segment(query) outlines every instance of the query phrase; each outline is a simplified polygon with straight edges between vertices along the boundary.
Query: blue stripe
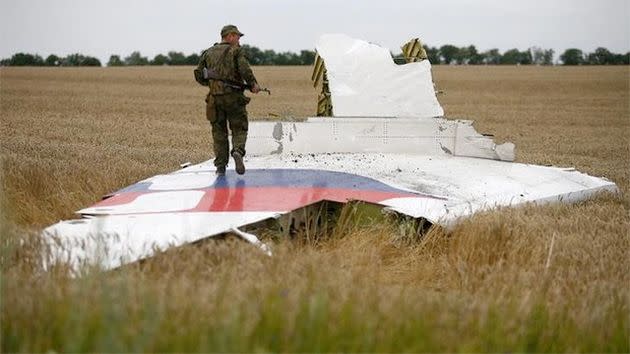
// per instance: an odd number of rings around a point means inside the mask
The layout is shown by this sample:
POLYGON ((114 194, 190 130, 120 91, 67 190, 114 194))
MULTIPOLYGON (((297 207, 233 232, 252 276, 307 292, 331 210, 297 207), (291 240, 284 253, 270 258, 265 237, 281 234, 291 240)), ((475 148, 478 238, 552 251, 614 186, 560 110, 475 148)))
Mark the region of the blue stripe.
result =
MULTIPOLYGON (((248 169, 245 175, 238 175, 234 170, 228 170, 225 177, 209 177, 207 186, 201 186, 197 188, 252 188, 271 187, 304 188, 312 187, 317 188, 349 189, 414 194, 421 194, 398 189, 374 179, 354 174, 324 170, 302 169, 248 169)), ((111 194, 116 194, 128 192, 148 192, 152 182, 139 182, 111 194)))

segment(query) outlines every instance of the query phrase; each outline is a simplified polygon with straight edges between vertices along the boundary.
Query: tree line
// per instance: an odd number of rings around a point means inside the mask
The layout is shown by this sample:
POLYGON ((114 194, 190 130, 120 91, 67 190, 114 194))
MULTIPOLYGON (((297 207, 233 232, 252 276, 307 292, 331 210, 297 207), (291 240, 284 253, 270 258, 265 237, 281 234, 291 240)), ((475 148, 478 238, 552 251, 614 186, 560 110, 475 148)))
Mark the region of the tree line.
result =
MULTIPOLYGON (((545 49, 538 47, 532 47, 524 51, 514 48, 502 53, 495 48, 480 53, 474 45, 463 47, 457 47, 449 44, 437 47, 424 46, 429 61, 433 64, 486 65, 554 65, 554 57, 555 51, 552 49, 545 49)), ((559 57, 563 65, 630 65, 630 52, 623 54, 614 53, 603 47, 599 47, 593 53, 586 53, 579 49, 573 48, 566 49, 559 57)), ((393 57, 396 59, 403 59, 402 53, 393 57)))
MULTIPOLYGON (((459 47, 448 44, 438 47, 424 46, 428 59, 432 64, 482 65, 554 65, 554 50, 535 47, 522 51, 515 48, 502 53, 496 48, 480 52, 474 45, 459 47)), ((44 58, 36 54, 18 53, 9 58, 0 60, 0 66, 102 66, 100 59, 77 53, 62 57, 52 54, 44 58)), ((170 51, 166 54, 158 54, 151 59, 143 55, 138 51, 134 51, 129 56, 111 55, 106 65, 110 66, 169 65, 197 65, 202 53, 186 55, 182 52, 170 51)), ((252 65, 312 65, 315 58, 315 52, 310 50, 302 50, 298 53, 290 52, 276 52, 272 50, 262 50, 254 46, 242 45, 252 65)), ((579 49, 573 48, 566 49, 558 58, 563 65, 630 65, 630 52, 623 54, 614 53, 603 47, 598 47, 594 52, 586 53, 579 49)), ((405 62, 402 54, 392 54, 392 58, 398 63, 405 62)))
POLYGON ((65 57, 60 57, 54 54, 48 55, 45 60, 39 54, 18 53, 9 58, 0 60, 0 65, 3 66, 101 66, 101 63, 99 59, 92 57, 83 55, 78 53, 69 55, 65 57))

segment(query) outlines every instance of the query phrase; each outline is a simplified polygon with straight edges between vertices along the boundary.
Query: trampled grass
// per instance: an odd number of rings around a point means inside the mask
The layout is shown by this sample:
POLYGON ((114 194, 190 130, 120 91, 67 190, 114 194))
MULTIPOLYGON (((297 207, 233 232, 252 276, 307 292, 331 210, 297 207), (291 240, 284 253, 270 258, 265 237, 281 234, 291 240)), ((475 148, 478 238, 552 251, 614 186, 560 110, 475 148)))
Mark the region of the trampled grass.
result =
MULTIPOLYGON (((573 205, 530 206, 484 213, 463 222, 449 233, 434 228, 420 240, 400 239, 401 225, 389 221, 347 226, 319 242, 279 241, 271 259, 239 240, 214 241, 170 251, 149 261, 109 273, 95 271, 79 279, 71 279, 60 270, 42 272, 38 264, 37 229, 73 215, 73 211, 93 203, 104 194, 154 174, 174 170, 184 161, 200 162, 211 157, 209 127, 203 116, 204 89, 192 81, 192 68, 0 68, 2 207, 0 215, 2 277, 1 316, 2 351, 239 351, 305 351, 410 352, 427 351, 630 352, 630 143, 630 92, 628 67, 434 67, 435 82, 445 93, 439 97, 449 117, 474 119, 478 130, 516 144, 518 162, 572 166, 589 174, 608 177, 619 185, 622 196, 605 195, 573 205)), ((308 68, 256 67, 257 78, 274 93, 254 97, 249 109, 251 118, 306 117, 315 111, 316 91, 310 87, 308 68)))

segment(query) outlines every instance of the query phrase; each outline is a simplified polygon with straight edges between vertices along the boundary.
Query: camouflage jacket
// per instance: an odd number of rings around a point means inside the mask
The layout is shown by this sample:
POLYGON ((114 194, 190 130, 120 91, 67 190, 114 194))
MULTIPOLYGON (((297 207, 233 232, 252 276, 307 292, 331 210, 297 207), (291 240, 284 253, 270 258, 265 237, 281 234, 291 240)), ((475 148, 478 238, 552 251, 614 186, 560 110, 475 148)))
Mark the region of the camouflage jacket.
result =
MULTIPOLYGON (((220 77, 225 80, 237 82, 245 82, 251 85, 258 83, 251 69, 248 61, 243 50, 240 46, 231 46, 227 43, 216 43, 216 44, 203 52, 196 70, 201 70, 205 67, 213 70, 220 77)), ((211 95, 218 95, 238 91, 228 86, 224 86, 222 82, 217 80, 210 80, 208 84, 211 95)))

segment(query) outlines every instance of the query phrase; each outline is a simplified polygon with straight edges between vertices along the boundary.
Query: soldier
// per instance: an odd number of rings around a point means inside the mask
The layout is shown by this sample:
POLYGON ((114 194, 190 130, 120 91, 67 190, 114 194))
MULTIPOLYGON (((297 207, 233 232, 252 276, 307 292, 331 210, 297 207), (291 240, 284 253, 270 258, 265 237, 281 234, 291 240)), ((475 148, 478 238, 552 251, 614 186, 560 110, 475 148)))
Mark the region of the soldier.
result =
POLYGON ((251 99, 244 95, 244 86, 249 87, 252 93, 258 93, 260 88, 241 47, 239 41, 243 35, 235 25, 225 25, 221 31, 222 43, 216 43, 203 53, 195 73, 195 78, 200 84, 209 86, 209 92, 206 98, 206 115, 211 124, 215 157, 216 175, 224 176, 229 160, 228 123, 232 134, 232 146, 231 155, 234 159, 236 172, 241 175, 245 173, 244 159, 248 128, 248 120, 246 106, 251 99), (205 69, 210 73, 204 80, 200 73, 205 69))

